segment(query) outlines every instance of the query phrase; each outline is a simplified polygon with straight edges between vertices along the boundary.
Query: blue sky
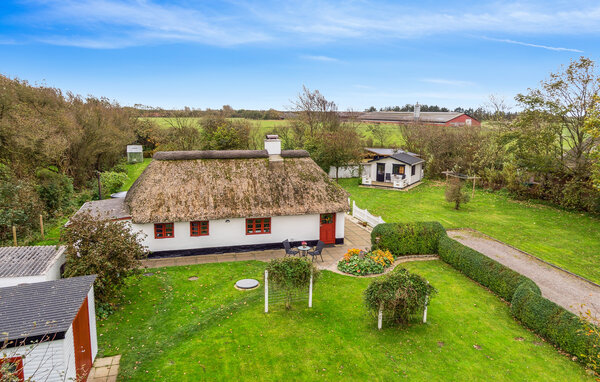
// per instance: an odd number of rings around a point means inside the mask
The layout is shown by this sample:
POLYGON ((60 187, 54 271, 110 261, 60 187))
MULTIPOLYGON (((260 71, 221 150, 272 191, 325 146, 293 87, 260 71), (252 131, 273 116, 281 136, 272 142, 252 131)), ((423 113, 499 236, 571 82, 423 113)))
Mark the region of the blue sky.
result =
POLYGON ((343 109, 361 110, 369 106, 403 105, 416 102, 451 107, 484 105, 490 93, 500 95, 511 103, 515 94, 535 86, 551 72, 582 55, 598 61, 600 57, 600 2, 579 0, 513 1, 292 1, 251 1, 67 0, 3 0, 0 4, 0 73, 86 95, 105 96, 126 105, 141 104, 166 107, 218 108, 227 103, 235 108, 286 108, 304 85, 319 90, 343 109))

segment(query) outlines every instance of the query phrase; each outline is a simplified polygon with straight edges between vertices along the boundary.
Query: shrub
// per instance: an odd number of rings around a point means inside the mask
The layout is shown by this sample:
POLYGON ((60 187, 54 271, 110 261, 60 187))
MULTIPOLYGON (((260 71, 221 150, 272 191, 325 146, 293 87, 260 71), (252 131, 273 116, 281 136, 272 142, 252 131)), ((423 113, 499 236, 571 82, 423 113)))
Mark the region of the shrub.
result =
POLYGON ((373 230, 371 234, 371 241, 373 249, 389 250, 395 257, 404 255, 417 254, 433 254, 438 252, 438 242, 440 237, 445 237, 446 233, 442 225, 437 222, 418 222, 416 223, 385 223, 377 225, 373 230))
POLYGON ((140 260, 146 257, 147 253, 145 248, 141 244, 142 234, 133 232, 125 223, 94 217, 88 212, 80 212, 71 218, 61 235, 61 239, 66 245, 66 262, 64 276, 69 277, 97 274, 97 278, 94 285, 96 300, 101 304, 110 304, 115 302, 126 277, 137 272, 140 265, 140 260))
MULTIPOLYGON (((107 172, 102 172, 100 176, 101 183, 102 189, 102 197, 106 199, 113 193, 119 192, 119 191, 128 180, 128 176, 126 173, 109 171, 107 172)), ((98 199, 98 189, 97 180, 91 180, 89 186, 93 190, 95 199, 98 199)))
POLYGON ((452 178, 449 182, 445 192, 445 198, 447 202, 454 203, 454 209, 458 210, 460 207, 460 205, 469 202, 470 198, 469 193, 464 193, 462 189, 463 187, 463 181, 458 178, 452 178))
POLYGON ((516 291, 512 300, 511 311, 512 315, 520 321, 527 327, 568 353, 584 358, 597 358, 598 351, 593 345, 593 338, 586 335, 588 324, 583 323, 577 316, 545 298, 541 296, 540 292, 527 283, 523 283, 516 291))
POLYGON ((282 258, 277 258, 270 261, 267 266, 267 270, 269 275, 269 282, 274 287, 283 290, 286 296, 285 300, 287 309, 291 309, 291 299, 294 292, 298 290, 306 288, 309 286, 311 274, 313 275, 313 283, 316 282, 320 274, 314 263, 305 258, 293 257, 286 257, 282 258))
POLYGON ((364 292, 364 300, 367 307, 370 311, 376 314, 381 309, 397 323, 407 323, 412 315, 424 309, 426 298, 434 295, 437 290, 419 275, 411 273, 405 269, 400 268, 392 272, 373 280, 364 292))
POLYGON ((438 253, 441 259, 463 273, 467 276, 488 288, 507 301, 511 301, 516 290, 522 283, 527 281, 531 283, 531 287, 535 289, 539 292, 539 288, 529 279, 482 254, 446 236, 439 239, 439 248, 438 253))
POLYGON ((41 200, 44 202, 46 209, 50 214, 69 207, 71 203, 71 199, 74 192, 72 179, 66 175, 47 169, 41 169, 35 174, 38 181, 36 189, 41 200))

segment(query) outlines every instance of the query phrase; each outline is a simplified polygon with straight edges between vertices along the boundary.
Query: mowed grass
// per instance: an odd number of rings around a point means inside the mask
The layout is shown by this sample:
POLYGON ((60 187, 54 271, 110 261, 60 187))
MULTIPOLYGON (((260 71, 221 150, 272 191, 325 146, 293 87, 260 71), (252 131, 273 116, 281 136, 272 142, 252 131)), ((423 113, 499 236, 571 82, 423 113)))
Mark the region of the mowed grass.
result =
POLYGON ((431 301, 427 325, 416 323, 404 328, 386 327, 381 331, 376 330, 376 320, 364 308, 362 294, 371 279, 351 277, 325 271, 315 287, 313 308, 309 309, 302 303, 296 303, 290 312, 279 306, 271 306, 270 314, 263 313, 263 288, 244 292, 235 290, 232 285, 241 278, 255 278, 262 281, 265 264, 258 262, 221 263, 153 269, 154 276, 129 279, 123 306, 107 319, 98 321, 100 356, 122 354, 119 379, 141 381, 314 380, 388 380, 443 381, 452 380, 499 381, 530 380, 541 381, 592 380, 581 366, 563 355, 515 322, 510 316, 508 306, 492 294, 440 261, 407 263, 406 268, 427 278, 440 292, 431 301), (198 281, 188 281, 189 276, 199 276, 198 281))
POLYGON ((375 215, 380 215, 387 222, 438 221, 446 228, 473 228, 600 284, 600 218, 584 213, 570 212, 531 202, 523 202, 514 200, 501 193, 493 193, 481 190, 476 190, 474 199, 462 206, 460 210, 454 210, 452 204, 445 201, 445 182, 427 182, 407 192, 359 187, 357 179, 341 179, 340 183, 350 194, 360 208, 366 208, 375 215))
POLYGON ((143 162, 139 163, 129 164, 126 165, 127 169, 128 180, 122 187, 120 191, 127 191, 141 174, 145 168, 149 165, 152 160, 151 158, 144 158, 143 162))

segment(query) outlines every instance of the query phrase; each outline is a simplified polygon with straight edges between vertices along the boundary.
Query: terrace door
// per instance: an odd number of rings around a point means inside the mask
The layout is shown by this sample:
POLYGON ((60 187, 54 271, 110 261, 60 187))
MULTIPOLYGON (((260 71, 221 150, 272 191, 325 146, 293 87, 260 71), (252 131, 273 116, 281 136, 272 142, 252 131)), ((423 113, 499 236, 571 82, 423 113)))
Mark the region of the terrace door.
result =
POLYGON ((77 379, 82 381, 86 379, 90 371, 92 364, 92 356, 90 332, 89 320, 88 301, 86 297, 77 314, 73 322, 74 349, 76 373, 77 379))
POLYGON ((376 181, 380 182, 384 182, 385 178, 385 164, 383 163, 377 163, 377 170, 376 177, 376 181))
POLYGON ((335 213, 330 213, 326 214, 320 214, 320 240, 326 244, 335 244, 335 213))

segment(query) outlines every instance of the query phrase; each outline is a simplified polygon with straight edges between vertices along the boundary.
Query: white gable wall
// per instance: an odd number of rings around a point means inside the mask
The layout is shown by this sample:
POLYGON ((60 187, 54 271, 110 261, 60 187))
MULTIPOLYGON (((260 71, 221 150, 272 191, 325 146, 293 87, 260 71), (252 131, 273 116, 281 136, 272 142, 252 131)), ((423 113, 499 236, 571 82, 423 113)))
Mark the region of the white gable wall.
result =
MULTIPOLYGON (((245 231, 246 223, 246 218, 238 218, 215 220, 209 220, 209 236, 190 237, 190 222, 174 222, 174 238, 154 239, 154 223, 140 224, 131 223, 132 229, 136 231, 142 231, 147 235, 143 243, 151 251, 183 250, 188 249, 239 246, 264 244, 282 242, 287 239, 291 241, 319 240, 320 214, 285 216, 277 216, 271 217, 271 234, 246 235, 245 231)), ((336 214, 336 238, 344 238, 344 212, 336 214)))
MULTIPOLYGON (((27 381, 28 378, 37 381, 57 382, 67 380, 65 377, 65 345, 68 342, 67 338, 61 340, 49 341, 36 344, 5 349, 3 352, 9 357, 15 357, 22 356, 23 360, 24 376, 27 381)), ((73 343, 71 339, 71 348, 73 348, 73 343)))

